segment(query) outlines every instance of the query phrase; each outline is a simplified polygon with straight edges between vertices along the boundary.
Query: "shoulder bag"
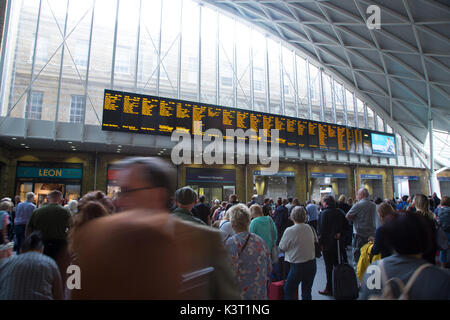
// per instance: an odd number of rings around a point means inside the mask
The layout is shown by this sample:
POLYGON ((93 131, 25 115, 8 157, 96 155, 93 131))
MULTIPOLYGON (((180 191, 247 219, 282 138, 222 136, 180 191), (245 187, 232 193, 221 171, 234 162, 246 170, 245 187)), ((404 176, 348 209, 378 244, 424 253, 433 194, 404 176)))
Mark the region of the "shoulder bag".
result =
POLYGON ((274 239, 274 235, 273 226, 274 223, 271 217, 269 216, 270 221, 271 239, 272 245, 273 243, 271 250, 271 256, 272 264, 274 264, 278 262, 279 249, 276 243, 276 239, 274 239))
POLYGON ((313 227, 309 226, 311 229, 313 233, 314 237, 315 255, 316 258, 320 258, 322 256, 321 251, 320 245, 318 239, 315 229, 313 227))

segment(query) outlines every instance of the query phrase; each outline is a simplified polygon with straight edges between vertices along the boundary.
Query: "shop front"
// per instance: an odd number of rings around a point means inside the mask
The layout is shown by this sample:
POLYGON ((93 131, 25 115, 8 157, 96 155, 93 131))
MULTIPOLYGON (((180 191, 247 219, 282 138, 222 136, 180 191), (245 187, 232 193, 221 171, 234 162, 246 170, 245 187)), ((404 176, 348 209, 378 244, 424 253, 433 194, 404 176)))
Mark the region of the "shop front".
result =
POLYGON ((57 190, 61 191, 66 201, 75 200, 79 199, 81 195, 81 190, 83 167, 82 163, 57 163, 35 162, 18 162, 16 169, 16 180, 15 185, 16 195, 20 195, 21 201, 26 201, 26 193, 31 192, 35 193, 37 197, 37 201, 38 205, 46 202, 47 195, 53 190, 57 190))
POLYGON ((312 200, 319 201, 323 196, 327 195, 331 195, 337 199, 341 194, 347 195, 349 194, 348 185, 348 177, 346 173, 334 173, 314 172, 310 172, 310 181, 309 185, 310 199, 312 200))
POLYGON ((275 174, 267 174, 263 171, 259 170, 254 170, 253 174, 254 194, 258 195, 258 202, 262 202, 263 199, 267 197, 275 200, 279 197, 285 199, 291 197, 296 197, 296 189, 295 172, 291 171, 280 171, 275 174))
POLYGON ((229 196, 236 193, 236 171, 233 169, 200 168, 188 168, 186 170, 186 185, 189 186, 195 190, 199 196, 204 195, 208 204, 215 199, 228 201, 229 196))
POLYGON ((421 193, 421 187, 420 180, 419 176, 396 176, 398 175, 394 176, 394 194, 395 196, 400 198, 405 195, 414 195, 420 193, 421 193))
POLYGON ((117 176, 119 171, 118 167, 113 165, 108 165, 107 168, 107 178, 106 193, 109 198, 112 199, 116 198, 117 195, 120 191, 120 187, 117 180, 118 178, 117 176))
POLYGON ((440 189, 441 197, 444 196, 450 196, 450 176, 438 176, 437 179, 438 180, 440 189))
POLYGON ((371 199, 375 199, 379 197, 379 198, 384 199, 384 195, 383 176, 380 174, 361 174, 360 177, 361 184, 361 188, 366 188, 369 192, 369 198, 371 199))

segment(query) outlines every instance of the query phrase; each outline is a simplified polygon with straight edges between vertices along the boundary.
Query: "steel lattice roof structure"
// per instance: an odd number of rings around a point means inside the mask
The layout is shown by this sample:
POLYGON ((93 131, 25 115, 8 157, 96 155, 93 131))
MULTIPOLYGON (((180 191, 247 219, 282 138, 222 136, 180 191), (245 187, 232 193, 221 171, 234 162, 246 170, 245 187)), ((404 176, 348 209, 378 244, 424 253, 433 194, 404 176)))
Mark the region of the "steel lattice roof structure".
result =
MULTIPOLYGON (((258 27, 267 33, 294 47, 316 61, 325 68, 350 84, 370 101, 372 101, 377 112, 395 123, 406 132, 415 146, 429 154, 429 150, 425 150, 421 144, 425 141, 430 128, 448 133, 450 126, 450 1, 428 0, 380 0, 376 1, 356 0, 292 0, 276 1, 222 0, 216 1, 204 0, 199 2, 208 4, 230 13, 258 27), (380 29, 369 29, 367 22, 372 13, 366 11, 373 4, 380 9, 380 29)), ((439 159, 445 163, 449 159, 439 159)))

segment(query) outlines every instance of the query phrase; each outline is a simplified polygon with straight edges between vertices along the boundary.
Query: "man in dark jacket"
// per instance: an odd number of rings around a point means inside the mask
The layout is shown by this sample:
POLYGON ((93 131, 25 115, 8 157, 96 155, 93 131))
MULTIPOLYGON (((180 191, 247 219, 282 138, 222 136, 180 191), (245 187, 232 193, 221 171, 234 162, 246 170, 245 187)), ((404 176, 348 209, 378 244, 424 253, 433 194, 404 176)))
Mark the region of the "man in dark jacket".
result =
POLYGON ((194 207, 195 210, 193 211, 196 218, 197 218, 203 221, 206 225, 210 225, 210 221, 211 217, 210 218, 211 213, 211 209, 207 203, 205 203, 206 199, 207 198, 203 195, 202 194, 199 198, 199 203, 197 203, 194 207))
POLYGON ((226 210, 227 210, 233 206, 234 205, 239 204, 239 203, 237 195, 233 194, 229 196, 229 203, 227 205, 226 210))
POLYGON ((273 218, 277 228, 277 232, 278 236, 277 241, 277 245, 278 245, 283 235, 285 230, 290 226, 294 224, 293 223, 289 218, 288 208, 286 208, 287 200, 285 199, 283 200, 279 199, 277 205, 273 218))
POLYGON ((348 224, 346 220, 344 212, 336 207, 336 203, 334 197, 330 195, 328 195, 323 198, 322 203, 324 209, 321 212, 320 226, 321 234, 320 232, 319 242, 322 248, 324 260, 326 266, 327 284, 325 290, 318 292, 321 294, 328 295, 332 295, 332 274, 333 266, 338 264, 338 256, 337 239, 339 239, 339 245, 341 254, 341 258, 344 262, 347 259, 341 237, 344 236, 348 224))

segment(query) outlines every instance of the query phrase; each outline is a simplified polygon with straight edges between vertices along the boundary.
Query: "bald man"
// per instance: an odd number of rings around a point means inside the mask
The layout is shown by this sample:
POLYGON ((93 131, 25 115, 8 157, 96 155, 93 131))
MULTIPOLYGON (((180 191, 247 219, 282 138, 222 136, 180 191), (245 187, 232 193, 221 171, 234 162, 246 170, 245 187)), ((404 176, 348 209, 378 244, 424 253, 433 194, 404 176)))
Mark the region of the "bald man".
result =
POLYGON ((360 248, 369 241, 369 237, 375 237, 376 225, 375 221, 376 217, 376 205, 369 200, 369 191, 365 188, 361 188, 358 192, 357 196, 359 201, 354 205, 352 207, 345 217, 349 220, 353 222, 354 229, 353 240, 353 264, 355 269, 360 256, 360 248))

